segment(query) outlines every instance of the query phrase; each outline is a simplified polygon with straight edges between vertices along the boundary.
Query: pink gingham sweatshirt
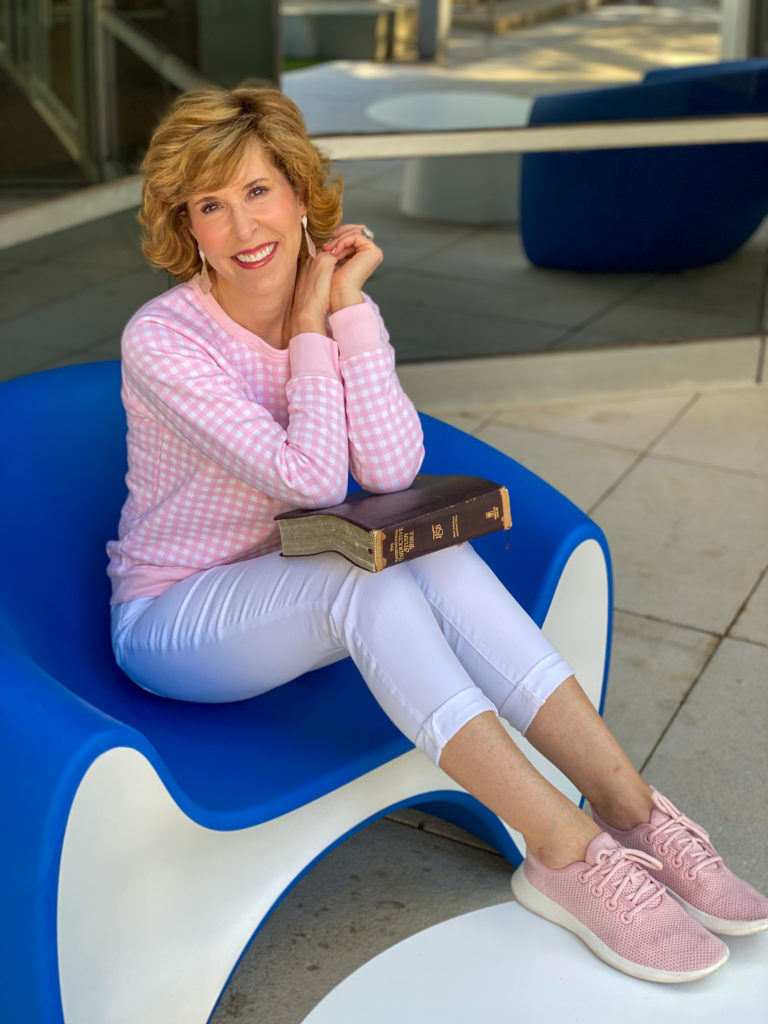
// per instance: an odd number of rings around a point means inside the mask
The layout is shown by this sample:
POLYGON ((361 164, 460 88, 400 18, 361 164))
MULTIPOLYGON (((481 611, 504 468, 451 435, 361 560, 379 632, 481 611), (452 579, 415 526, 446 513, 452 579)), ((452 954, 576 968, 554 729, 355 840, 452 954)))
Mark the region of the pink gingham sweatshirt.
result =
POLYGON ((329 316, 331 337, 310 333, 296 335, 285 350, 277 350, 229 318, 210 294, 204 294, 196 279, 173 288, 143 306, 127 325, 122 342, 123 400, 128 418, 128 496, 121 513, 117 540, 107 544, 113 604, 160 594, 174 583, 205 568, 253 557, 279 548, 279 530, 272 517, 291 507, 322 507, 338 503, 346 497, 349 471, 364 488, 383 493, 409 486, 423 459, 422 432, 416 411, 399 384, 394 367, 394 353, 375 305, 369 299, 329 316))

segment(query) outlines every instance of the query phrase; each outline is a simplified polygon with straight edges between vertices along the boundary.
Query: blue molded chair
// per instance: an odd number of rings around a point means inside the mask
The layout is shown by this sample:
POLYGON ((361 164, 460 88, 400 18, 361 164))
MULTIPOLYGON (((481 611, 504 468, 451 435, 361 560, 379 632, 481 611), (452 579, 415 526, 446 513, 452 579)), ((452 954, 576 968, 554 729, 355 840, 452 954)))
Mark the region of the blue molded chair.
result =
MULTIPOLYGON (((2 505, 0 509, 0 671, 2 675, 0 765, 3 912, 0 916, 0 1021, 14 1024, 200 1024, 207 1020, 243 951, 275 904, 309 866, 348 834, 400 805, 421 804, 477 832, 517 864, 522 840, 439 771, 400 734, 379 709, 349 660, 309 674, 251 701, 222 705, 199 705, 156 698, 135 686, 115 667, 109 645, 105 543, 114 533, 124 494, 125 455, 118 362, 74 366, 17 379, 0 386, 2 505)), ((595 705, 601 706, 607 668, 611 605, 609 557, 603 534, 585 515, 540 479, 485 444, 439 421, 424 416, 429 472, 470 472, 505 482, 511 492, 514 528, 479 541, 478 549, 572 663, 595 705)), ((540 768, 575 801, 580 794, 520 739, 540 768)))
MULTIPOLYGON (((527 259, 537 266, 580 271, 621 272, 677 271, 722 260, 739 250, 768 214, 768 143, 737 143, 525 154, 522 162, 520 227, 527 259)), ((651 71, 639 85, 539 97, 531 110, 530 125, 561 124, 665 118, 768 113, 768 59, 651 71)))

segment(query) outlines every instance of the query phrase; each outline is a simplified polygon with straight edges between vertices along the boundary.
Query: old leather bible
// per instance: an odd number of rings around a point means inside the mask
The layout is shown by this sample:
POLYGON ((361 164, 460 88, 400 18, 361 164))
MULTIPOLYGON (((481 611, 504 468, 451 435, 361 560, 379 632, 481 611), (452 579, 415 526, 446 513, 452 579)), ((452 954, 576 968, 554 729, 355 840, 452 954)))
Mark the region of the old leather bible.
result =
POLYGON ((282 553, 287 556, 309 555, 329 551, 337 552, 363 568, 375 572, 395 564, 511 526, 510 502, 506 487, 480 477, 453 475, 418 475, 410 488, 381 495, 359 490, 342 503, 324 509, 292 510, 274 517, 280 528, 282 553))

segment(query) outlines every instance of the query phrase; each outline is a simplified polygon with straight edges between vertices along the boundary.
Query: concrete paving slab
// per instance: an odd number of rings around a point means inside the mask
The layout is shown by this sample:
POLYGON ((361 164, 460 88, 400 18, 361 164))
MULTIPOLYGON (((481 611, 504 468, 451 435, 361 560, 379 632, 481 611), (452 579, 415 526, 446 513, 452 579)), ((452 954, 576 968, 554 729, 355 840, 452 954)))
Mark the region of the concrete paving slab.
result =
POLYGON ((585 511, 593 506, 633 464, 636 457, 633 453, 573 439, 517 428, 494 420, 476 432, 478 437, 511 456, 549 482, 585 511))
POLYGON ((616 576, 615 605, 620 609, 718 633, 725 632, 754 586, 768 559, 768 536, 762 510, 768 507, 768 479, 651 456, 643 459, 591 513, 605 531, 613 554, 616 576))
MULTIPOLYGON (((691 462, 703 463, 768 477, 768 394, 763 387, 756 387, 729 393, 701 395, 653 449, 656 454, 684 459, 691 462)), ((768 504, 763 509, 764 519, 768 516, 768 504)))
POLYGON ((368 959, 414 932, 469 910, 510 900, 511 865, 500 856, 387 820, 374 823, 334 849, 305 876, 278 906, 241 962, 210 1024, 298 1024, 323 995, 368 959))
POLYGON ((432 273, 432 257, 425 257, 387 275, 386 279, 372 281, 372 292, 381 297, 381 308, 387 310, 404 304, 424 306, 438 313, 452 310, 472 313, 476 319, 478 336, 483 334, 486 317, 507 318, 513 323, 526 322, 557 330, 558 335, 570 326, 572 311, 561 306, 526 300, 530 297, 526 274, 519 274, 512 277, 505 287, 492 286, 480 280, 432 273))
POLYGON ((56 358, 50 363, 50 368, 77 364, 81 362, 93 362, 120 358, 121 332, 118 331, 80 351, 62 355, 57 354, 56 358))
POLYGON ((60 339, 56 339, 45 336, 41 338, 32 338, 20 336, 4 337, 3 327, 0 325, 0 345, 1 361, 0 380, 6 380, 56 365, 59 357, 68 358, 73 357, 76 361, 80 361, 79 351, 72 345, 69 349, 62 347, 60 339))
MULTIPOLYGON (((583 351, 614 348, 618 345, 626 346, 632 343, 618 337, 614 334, 594 331, 589 327, 585 329, 577 328, 567 333, 552 347, 552 351, 562 352, 573 351, 583 351)), ((644 344, 639 340, 637 344, 644 344)))
POLYGON ((384 192, 377 191, 369 187, 352 188, 344 197, 344 218, 349 223, 365 223, 373 230, 384 255, 383 269, 395 267, 436 254, 443 249, 464 239, 476 231, 474 227, 465 225, 429 222, 404 216, 398 209, 394 197, 384 192))
POLYGON ((491 422, 495 418, 493 413, 490 409, 486 412, 470 412, 459 410, 443 410, 440 415, 440 419, 468 433, 476 435, 480 429, 491 422))
POLYGON ((762 301, 765 272, 765 244, 752 247, 748 244, 731 257, 714 264, 677 273, 660 274, 654 277, 643 290, 640 297, 642 302, 662 309, 695 308, 715 315, 724 303, 745 306, 745 315, 756 316, 762 301))
POLYGON ((669 427, 691 402, 693 396, 675 393, 628 397, 619 399, 599 399, 543 404, 528 407, 520 405, 497 414, 496 422, 523 429, 531 429, 544 433, 578 439, 637 452, 645 451, 669 427))
POLYGON ((629 300, 652 279, 647 275, 587 275, 533 267, 525 257, 519 232, 513 227, 496 226, 477 233, 455 245, 445 249, 431 257, 427 269, 432 273, 449 276, 460 276, 469 281, 477 281, 514 292, 514 302, 520 305, 520 315, 551 318, 556 310, 560 321, 564 318, 576 328, 611 309, 615 304, 629 300))
POLYGON ((625 84, 638 80, 649 67, 691 63, 707 63, 719 58, 719 10, 705 3, 643 4, 616 4, 574 17, 560 19, 555 23, 537 25, 506 35, 483 37, 459 31, 453 33, 449 46, 448 61, 473 62, 457 71, 481 73, 497 82, 509 83, 519 90, 534 88, 540 91, 564 91, 571 88, 625 84))
POLYGON ((400 363, 400 378, 406 390, 419 408, 439 414, 440 409, 474 410, 582 397, 635 395, 662 390, 690 392, 699 389, 720 390, 752 384, 761 359, 762 343, 759 337, 664 345, 616 347, 606 350, 534 353, 507 357, 480 359, 463 358, 430 365, 400 363))
POLYGON ((730 636, 762 644, 768 648, 768 572, 766 572, 755 590, 749 598, 746 605, 730 631, 730 636))
POLYGON ((719 641, 717 636, 698 630, 684 628, 637 615, 617 612, 614 617, 611 663, 604 718, 637 769, 641 770, 656 744, 704 667, 719 641))
POLYGON ((768 893, 768 816, 765 812, 765 796, 768 785, 768 686, 768 648, 725 638, 655 752, 645 772, 649 780, 710 833, 714 845, 731 869, 762 891, 768 893))
POLYGON ((412 827, 429 833, 434 836, 450 839, 488 852, 497 853, 494 849, 482 840, 454 824, 436 816, 425 812, 420 808, 416 807, 410 808, 404 807, 388 815, 387 820, 412 827))
MULTIPOLYGON (((125 270, 111 262, 96 262, 83 264, 70 254, 67 258, 54 261, 47 260, 37 264, 22 264, 3 270, 0 274, 0 322, 5 322, 69 299, 74 295, 118 278, 124 275, 125 270)), ((137 261, 137 270, 141 266, 137 261)))
POLYGON ((589 324, 589 330, 613 336, 617 344, 626 341, 678 340, 733 336, 760 332, 760 327, 756 313, 757 292, 747 308, 729 303, 714 310, 704 309, 697 305, 673 307, 654 305, 651 297, 642 296, 629 300, 601 315, 595 317, 589 324))
POLYGON ((147 269, 124 275, 107 283, 80 292, 61 301, 0 324, 0 347, 3 375, 8 377, 60 363, 110 337, 119 336, 126 322, 141 305, 167 287, 167 275, 147 269))
POLYGON ((507 287, 513 275, 518 272, 532 269, 524 254, 520 234, 515 226, 499 224, 489 226, 467 233, 465 237, 431 255, 426 269, 435 274, 453 277, 459 277, 470 282, 477 281, 493 286, 507 287))
POLYGON ((441 308, 436 308, 417 299, 393 301, 387 294, 387 278, 371 279, 367 292, 386 311, 385 321, 400 361, 410 363, 421 361, 450 360, 467 355, 468 350, 476 357, 542 351, 563 332, 563 327, 538 324, 518 319, 487 314, 479 318, 477 311, 441 308))

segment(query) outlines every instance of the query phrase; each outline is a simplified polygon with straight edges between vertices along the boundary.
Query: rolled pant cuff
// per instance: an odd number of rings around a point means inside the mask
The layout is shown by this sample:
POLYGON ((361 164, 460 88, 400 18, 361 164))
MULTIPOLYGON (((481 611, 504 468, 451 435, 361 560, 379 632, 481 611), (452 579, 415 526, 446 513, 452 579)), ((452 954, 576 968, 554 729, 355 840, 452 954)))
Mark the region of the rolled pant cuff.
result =
POLYGON ((514 726, 524 736, 541 707, 556 689, 567 679, 574 674, 572 669, 560 655, 555 652, 540 660, 529 672, 509 696, 500 710, 500 715, 514 726))
POLYGON ((443 750, 448 742, 461 728, 478 715, 489 711, 498 716, 497 709, 478 687, 473 686, 458 692, 434 711, 421 728, 415 739, 415 744, 437 765, 443 750))

